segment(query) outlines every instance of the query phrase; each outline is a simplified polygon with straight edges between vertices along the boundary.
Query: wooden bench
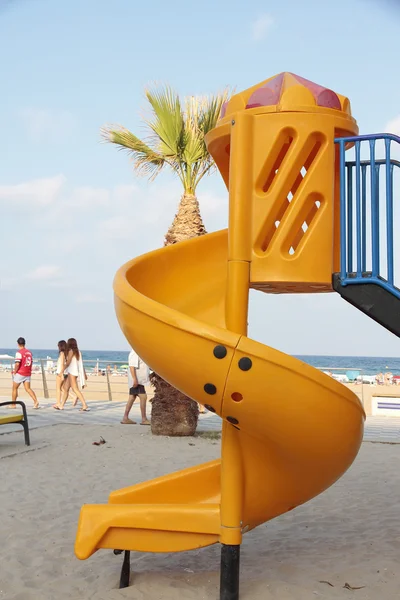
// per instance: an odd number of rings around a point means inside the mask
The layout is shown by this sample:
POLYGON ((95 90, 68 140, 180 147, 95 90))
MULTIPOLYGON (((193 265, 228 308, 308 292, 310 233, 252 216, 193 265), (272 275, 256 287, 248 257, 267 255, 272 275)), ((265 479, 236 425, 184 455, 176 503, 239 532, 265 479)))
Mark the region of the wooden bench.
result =
POLYGON ((13 424, 13 423, 22 425, 23 429, 24 429, 25 443, 28 447, 30 445, 30 441, 28 421, 25 403, 18 401, 13 404, 10 400, 6 402, 0 402, 0 407, 5 406, 19 404, 22 408, 22 414, 20 413, 2 416, 0 414, 0 425, 13 424))

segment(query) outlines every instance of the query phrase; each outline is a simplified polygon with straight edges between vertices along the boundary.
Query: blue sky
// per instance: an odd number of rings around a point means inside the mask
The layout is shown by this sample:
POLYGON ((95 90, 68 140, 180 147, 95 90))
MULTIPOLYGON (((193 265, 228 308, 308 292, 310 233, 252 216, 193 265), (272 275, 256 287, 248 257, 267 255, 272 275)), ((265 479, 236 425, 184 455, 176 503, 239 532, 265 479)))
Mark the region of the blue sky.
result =
MULTIPOLYGON (((282 71, 292 71, 349 96, 362 133, 389 130, 400 134, 400 81, 398 77, 398 37, 400 14, 390 2, 380 3, 371 0, 324 2, 317 0, 268 2, 252 1, 203 0, 200 5, 181 0, 143 2, 128 0, 71 0, 59 3, 53 0, 0 1, 0 46, 1 64, 0 127, 3 139, 0 166, 0 347, 13 346, 18 335, 24 335, 32 348, 52 348, 61 337, 75 336, 85 349, 123 349, 128 346, 118 327, 113 310, 112 279, 119 266, 131 258, 161 244, 180 197, 179 183, 166 174, 151 184, 134 176, 127 156, 100 142, 99 128, 106 123, 120 123, 140 134, 145 85, 155 81, 168 82, 184 96, 214 92, 228 85, 240 90, 282 71)), ((291 353, 328 354, 397 355, 400 347, 397 339, 333 295, 277 297, 251 293, 250 333, 254 338, 291 353)), ((217 175, 204 181, 198 191, 206 227, 211 231, 227 226, 227 193, 217 175)))

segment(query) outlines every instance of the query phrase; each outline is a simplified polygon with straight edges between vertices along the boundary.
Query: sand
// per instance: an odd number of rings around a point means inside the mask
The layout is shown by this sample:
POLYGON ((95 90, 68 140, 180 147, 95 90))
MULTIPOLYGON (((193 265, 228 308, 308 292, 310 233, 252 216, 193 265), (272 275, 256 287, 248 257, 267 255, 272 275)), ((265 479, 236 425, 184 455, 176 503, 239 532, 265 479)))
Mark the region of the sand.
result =
MULTIPOLYGON (((219 546, 187 553, 164 555, 132 554, 133 586, 124 590, 117 590, 121 560, 110 551, 101 550, 88 560, 81 562, 74 557, 73 548, 79 509, 83 503, 105 502, 110 490, 219 456, 219 442, 200 438, 182 439, 154 438, 148 429, 136 427, 61 424, 32 430, 32 447, 24 447, 22 433, 0 435, 0 600, 110 600, 126 598, 140 600, 217 600, 219 583, 219 546), (102 435, 108 442, 98 447, 91 444, 102 435)), ((400 495, 400 445, 364 443, 357 461, 346 475, 330 490, 306 505, 247 534, 242 547, 241 600, 302 600, 344 598, 391 600, 399 597, 400 573, 397 568, 400 552, 398 499, 400 495), (344 588, 346 584, 364 589, 352 590, 344 588)))

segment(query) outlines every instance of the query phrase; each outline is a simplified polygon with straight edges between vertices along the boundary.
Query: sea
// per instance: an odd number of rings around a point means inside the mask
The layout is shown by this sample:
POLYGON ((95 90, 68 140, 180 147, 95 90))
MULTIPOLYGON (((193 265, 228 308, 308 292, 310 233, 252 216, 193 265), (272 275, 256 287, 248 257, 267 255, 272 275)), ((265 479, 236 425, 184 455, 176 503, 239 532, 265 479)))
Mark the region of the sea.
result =
MULTIPOLYGON (((374 357, 352 356, 335 356, 313 355, 296 355, 295 357, 310 365, 323 370, 328 370, 333 372, 342 373, 347 370, 351 371, 358 370, 364 375, 375 375, 380 372, 390 371, 395 375, 400 375, 400 357, 374 357)), ((129 351, 82 350, 82 356, 84 360, 94 364, 98 361, 100 366, 111 365, 109 366, 127 364, 128 356, 129 351)), ((57 360, 57 351, 53 349, 31 349, 33 356, 35 360, 48 359, 57 360)), ((14 357, 16 348, 0 348, 0 355, 6 354, 14 357)), ((0 362, 8 362, 0 360, 0 362)))

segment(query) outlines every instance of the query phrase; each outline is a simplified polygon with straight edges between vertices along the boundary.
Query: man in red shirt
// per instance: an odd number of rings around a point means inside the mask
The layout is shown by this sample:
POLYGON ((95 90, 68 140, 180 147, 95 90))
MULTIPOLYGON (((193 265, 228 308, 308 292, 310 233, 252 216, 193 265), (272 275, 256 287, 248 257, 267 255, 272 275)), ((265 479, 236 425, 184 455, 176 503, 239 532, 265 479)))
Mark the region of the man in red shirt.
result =
MULTIPOLYGON (((25 346, 25 339, 21 337, 17 339, 18 349, 15 359, 15 364, 13 372, 12 402, 15 403, 18 397, 18 389, 22 382, 26 391, 33 400, 35 409, 39 409, 39 403, 35 393, 30 386, 32 367, 32 354, 25 346)), ((10 406, 15 409, 16 404, 10 406)))

